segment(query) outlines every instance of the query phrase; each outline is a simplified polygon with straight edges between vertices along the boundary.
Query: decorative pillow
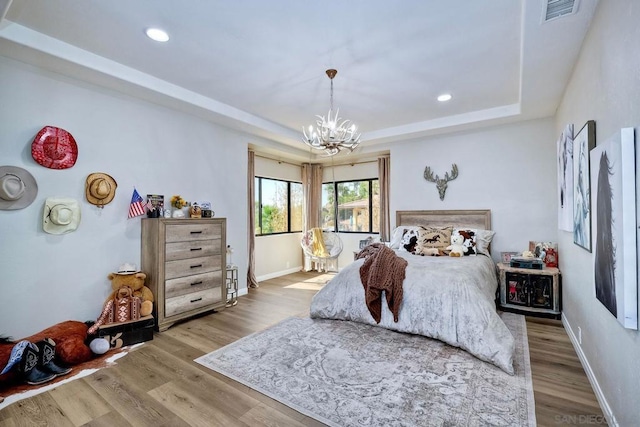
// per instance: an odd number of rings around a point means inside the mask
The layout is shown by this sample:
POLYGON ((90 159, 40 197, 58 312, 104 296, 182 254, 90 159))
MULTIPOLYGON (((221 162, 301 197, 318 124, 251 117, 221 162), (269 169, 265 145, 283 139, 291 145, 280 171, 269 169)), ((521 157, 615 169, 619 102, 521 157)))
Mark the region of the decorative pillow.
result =
POLYGON ((464 254, 466 256, 473 256, 477 255, 476 240, 476 234, 475 230, 471 229, 454 229, 453 235, 459 235, 463 237, 463 245, 465 249, 464 254))
POLYGON ((421 246, 419 242, 421 230, 417 229, 409 229, 404 232, 398 248, 399 251, 405 251, 414 254, 420 250, 421 246))
MULTIPOLYGON (((495 235, 495 231, 490 230, 474 229, 462 229, 463 230, 470 234, 472 232, 474 236, 475 246, 475 254, 483 254, 490 257, 489 247, 493 237, 495 235)), ((461 229, 457 229, 453 229, 453 234, 458 233, 461 229)))
POLYGON ((421 226, 399 226, 394 229, 392 235, 391 240, 388 246, 392 249, 400 249, 400 244, 402 240, 405 233, 410 230, 417 231, 424 228, 421 226))
POLYGON ((418 240, 423 248, 434 248, 442 250, 445 250, 448 245, 449 245, 453 228, 451 227, 426 227, 422 230, 420 230, 420 235, 418 240))

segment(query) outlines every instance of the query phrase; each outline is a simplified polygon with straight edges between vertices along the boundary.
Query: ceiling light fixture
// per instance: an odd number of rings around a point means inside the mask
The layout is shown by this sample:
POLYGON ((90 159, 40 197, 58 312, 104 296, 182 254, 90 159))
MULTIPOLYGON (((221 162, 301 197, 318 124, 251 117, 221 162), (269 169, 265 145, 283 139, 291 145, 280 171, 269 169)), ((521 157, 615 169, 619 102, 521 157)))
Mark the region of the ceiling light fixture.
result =
POLYGON ((162 42, 167 42, 169 39, 169 35, 163 30, 156 28, 148 28, 145 32, 148 37, 155 41, 162 42))
POLYGON ((441 102, 445 102, 450 100, 452 99, 452 95, 450 94, 442 94, 437 97, 437 100, 441 102))
POLYGON ((342 120, 339 116, 339 108, 333 115, 333 79, 338 71, 334 69, 330 69, 325 71, 331 81, 330 102, 330 109, 326 118, 318 115, 315 131, 313 126, 309 126, 308 132, 303 128, 303 141, 312 148, 325 151, 326 156, 332 156, 337 154, 344 149, 348 149, 350 153, 360 144, 360 135, 357 131, 357 126, 349 120, 342 120))

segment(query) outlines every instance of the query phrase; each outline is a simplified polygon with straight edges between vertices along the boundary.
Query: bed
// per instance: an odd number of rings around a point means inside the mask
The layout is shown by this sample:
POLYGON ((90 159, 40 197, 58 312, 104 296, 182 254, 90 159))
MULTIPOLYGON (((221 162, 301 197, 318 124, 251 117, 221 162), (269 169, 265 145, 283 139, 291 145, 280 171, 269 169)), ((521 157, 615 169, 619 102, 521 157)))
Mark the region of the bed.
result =
MULTIPOLYGON (((359 269, 364 263, 365 259, 358 259, 343 269, 314 296, 310 310, 311 317, 352 321, 374 325, 396 331, 422 335, 442 341, 465 350, 482 360, 492 363, 510 374, 514 373, 513 366, 514 339, 497 312, 494 300, 497 286, 497 280, 494 262, 488 254, 491 238, 487 238, 482 251, 475 256, 452 257, 446 256, 419 256, 397 249, 395 254, 407 261, 403 286, 403 295, 397 323, 383 299, 380 323, 376 323, 365 302, 365 295, 359 269)), ((457 229, 476 230, 478 235, 486 235, 491 228, 491 214, 489 210, 449 210, 445 211, 397 211, 396 216, 396 228, 421 226, 426 227, 452 227, 457 229)))

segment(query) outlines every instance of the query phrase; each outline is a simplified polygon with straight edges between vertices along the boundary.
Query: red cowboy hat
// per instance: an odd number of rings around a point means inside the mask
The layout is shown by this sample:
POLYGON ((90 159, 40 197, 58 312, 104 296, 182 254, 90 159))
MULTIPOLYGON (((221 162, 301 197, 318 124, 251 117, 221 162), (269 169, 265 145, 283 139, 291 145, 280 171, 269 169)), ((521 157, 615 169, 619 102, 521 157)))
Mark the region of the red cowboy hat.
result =
POLYGON ((77 160, 78 150, 76 142, 71 134, 67 131, 63 129, 51 126, 44 126, 34 138, 31 149, 33 159, 42 166, 53 169, 64 169, 72 167, 77 160))

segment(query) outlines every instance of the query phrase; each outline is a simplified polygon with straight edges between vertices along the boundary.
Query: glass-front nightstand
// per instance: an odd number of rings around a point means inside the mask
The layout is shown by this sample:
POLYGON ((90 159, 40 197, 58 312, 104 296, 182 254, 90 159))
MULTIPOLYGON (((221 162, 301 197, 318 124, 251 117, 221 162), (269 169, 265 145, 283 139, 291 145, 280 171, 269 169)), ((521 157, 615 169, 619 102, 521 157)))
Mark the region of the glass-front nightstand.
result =
POLYGON ((234 265, 226 265, 226 278, 227 298, 226 307, 230 307, 236 305, 238 301, 238 267, 234 265))

